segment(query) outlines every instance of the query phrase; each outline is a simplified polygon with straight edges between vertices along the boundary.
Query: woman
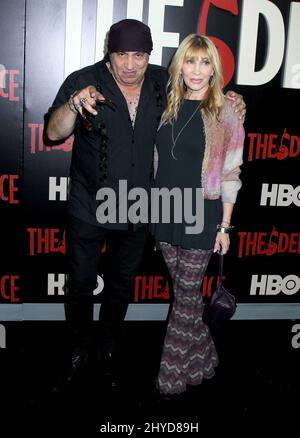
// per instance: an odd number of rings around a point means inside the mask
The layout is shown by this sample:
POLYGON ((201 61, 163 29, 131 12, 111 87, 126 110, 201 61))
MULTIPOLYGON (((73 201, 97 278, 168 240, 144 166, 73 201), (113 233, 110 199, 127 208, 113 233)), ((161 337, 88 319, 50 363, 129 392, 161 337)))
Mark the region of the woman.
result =
MULTIPOLYGON (((221 64, 217 49, 208 37, 191 34, 183 40, 175 54, 169 69, 168 94, 167 107, 162 116, 157 138, 155 161, 155 188, 193 188, 193 206, 195 214, 196 188, 203 187, 204 201, 204 227, 202 232, 197 234, 187 234, 185 222, 159 223, 152 225, 153 234, 160 243, 161 250, 173 281, 174 301, 165 338, 158 379, 158 389, 163 395, 179 394, 185 391, 187 385, 199 385, 203 378, 211 378, 218 363, 218 356, 209 329, 202 320, 203 303, 200 291, 200 286, 212 252, 227 253, 229 246, 229 235, 232 211, 241 182, 239 176, 243 150, 244 132, 242 123, 222 91, 223 79, 221 64)), ((175 217, 175 208, 170 215, 175 217)))

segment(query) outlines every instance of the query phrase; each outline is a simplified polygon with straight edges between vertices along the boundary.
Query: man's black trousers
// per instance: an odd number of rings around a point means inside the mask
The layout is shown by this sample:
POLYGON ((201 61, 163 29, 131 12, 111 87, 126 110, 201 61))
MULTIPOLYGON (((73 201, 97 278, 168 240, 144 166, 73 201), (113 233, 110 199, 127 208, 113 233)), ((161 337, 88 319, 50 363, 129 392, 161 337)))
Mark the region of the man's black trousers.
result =
POLYGON ((105 258, 104 289, 101 293, 101 307, 99 317, 101 324, 101 349, 107 352, 116 350, 120 327, 125 317, 128 305, 131 299, 134 285, 134 279, 141 262, 148 235, 148 225, 142 226, 134 230, 116 230, 106 229, 100 226, 95 226, 82 221, 75 217, 70 215, 68 219, 67 234, 67 255, 69 259, 69 275, 67 289, 66 312, 66 318, 71 328, 73 348, 79 352, 85 352, 90 348, 91 338, 91 324, 93 320, 93 292, 97 285, 97 276, 101 259, 101 248, 106 244, 105 258))

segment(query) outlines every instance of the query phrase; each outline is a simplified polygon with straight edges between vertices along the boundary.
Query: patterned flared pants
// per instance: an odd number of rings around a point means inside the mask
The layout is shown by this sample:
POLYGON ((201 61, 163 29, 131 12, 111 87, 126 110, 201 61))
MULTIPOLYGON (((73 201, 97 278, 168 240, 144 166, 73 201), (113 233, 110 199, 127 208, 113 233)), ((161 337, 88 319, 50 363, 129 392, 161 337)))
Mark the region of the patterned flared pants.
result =
POLYGON ((214 374, 214 369, 218 364, 218 356, 209 329, 202 320, 203 302, 200 290, 201 283, 211 255, 212 250, 186 249, 160 241, 160 246, 171 276, 173 280, 174 300, 165 338, 158 379, 158 389, 163 394, 178 394, 186 391, 186 385, 197 385, 201 383, 203 378, 211 378, 214 374))

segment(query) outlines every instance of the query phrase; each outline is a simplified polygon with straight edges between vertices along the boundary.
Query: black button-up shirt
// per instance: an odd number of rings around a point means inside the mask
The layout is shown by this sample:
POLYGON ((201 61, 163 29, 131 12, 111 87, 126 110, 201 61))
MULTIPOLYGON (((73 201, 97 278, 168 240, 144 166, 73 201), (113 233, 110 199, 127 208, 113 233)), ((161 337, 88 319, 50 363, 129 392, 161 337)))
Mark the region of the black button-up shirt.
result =
MULTIPOLYGON (((74 131, 74 141, 71 168, 71 186, 69 200, 69 212, 80 219, 95 225, 99 225, 96 216, 96 210, 99 203, 96 199, 96 194, 99 188, 109 187, 115 190, 117 205, 117 222, 118 220, 119 188, 119 180, 125 180, 129 191, 132 187, 141 187, 149 194, 151 184, 153 149, 159 120, 165 106, 166 101, 165 90, 167 78, 166 70, 160 66, 149 65, 145 73, 134 128, 132 126, 125 98, 110 73, 104 61, 101 61, 71 74, 65 81, 61 87, 48 114, 67 101, 72 93, 76 90, 80 90, 90 85, 94 85, 107 99, 111 99, 115 105, 115 110, 107 105, 97 105, 98 116, 91 118, 92 127, 90 131, 85 127, 78 115, 74 131)), ((126 229, 128 224, 117 223, 101 225, 109 228, 126 229)), ((122 192, 121 197, 128 195, 122 192)))

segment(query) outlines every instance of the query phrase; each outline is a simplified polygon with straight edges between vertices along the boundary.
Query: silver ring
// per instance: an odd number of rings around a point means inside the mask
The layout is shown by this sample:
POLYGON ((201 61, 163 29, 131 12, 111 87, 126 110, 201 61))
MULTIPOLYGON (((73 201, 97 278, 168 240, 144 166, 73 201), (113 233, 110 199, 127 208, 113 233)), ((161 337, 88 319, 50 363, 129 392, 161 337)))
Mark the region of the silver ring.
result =
POLYGON ((82 99, 81 97, 79 101, 81 106, 84 106, 87 102, 87 98, 83 97, 82 99))

